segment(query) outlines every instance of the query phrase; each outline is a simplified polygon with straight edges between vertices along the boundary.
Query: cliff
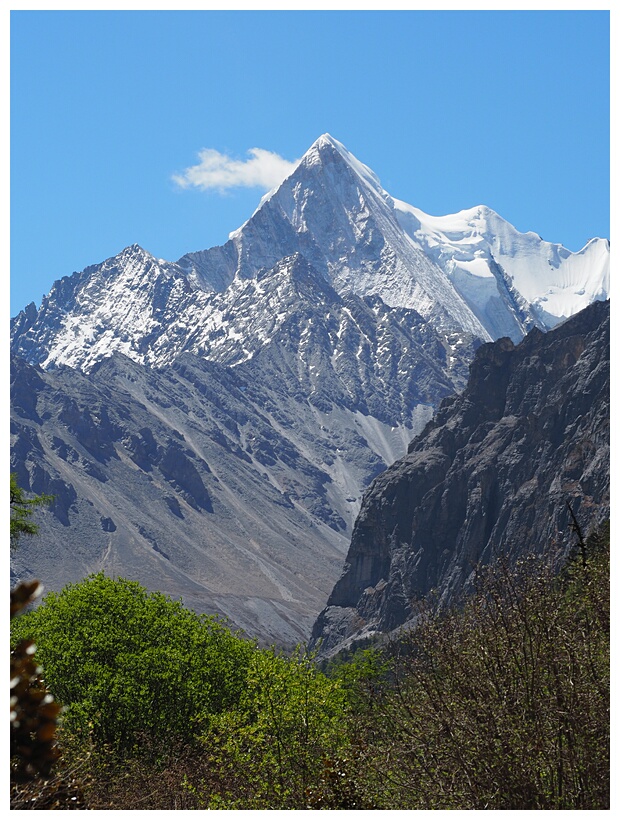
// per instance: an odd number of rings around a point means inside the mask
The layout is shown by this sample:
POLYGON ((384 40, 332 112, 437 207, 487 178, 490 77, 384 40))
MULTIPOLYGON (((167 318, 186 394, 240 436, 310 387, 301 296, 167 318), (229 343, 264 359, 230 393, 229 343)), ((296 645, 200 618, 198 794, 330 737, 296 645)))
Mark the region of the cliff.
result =
POLYGON ((534 328, 517 346, 506 337, 480 347, 471 365, 468 385, 462 394, 445 399, 433 419, 409 446, 407 455, 375 479, 366 493, 354 529, 344 569, 314 627, 311 642, 326 656, 376 632, 389 632, 410 620, 413 601, 435 590, 444 604, 471 585, 475 566, 504 554, 512 560, 527 552, 556 551, 559 559, 575 547, 576 537, 571 526, 569 503, 584 533, 609 516, 609 448, 610 442, 609 369, 609 301, 595 303, 546 334, 534 328))

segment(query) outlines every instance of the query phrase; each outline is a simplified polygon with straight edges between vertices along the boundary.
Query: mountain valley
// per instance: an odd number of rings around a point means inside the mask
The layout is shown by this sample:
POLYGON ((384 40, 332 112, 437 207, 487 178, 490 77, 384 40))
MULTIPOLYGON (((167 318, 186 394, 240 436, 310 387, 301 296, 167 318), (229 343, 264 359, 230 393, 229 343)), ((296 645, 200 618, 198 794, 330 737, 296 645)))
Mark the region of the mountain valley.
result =
MULTIPOLYGON (((441 420, 467 388, 470 362, 474 379, 491 347, 509 359, 527 332, 526 351, 550 331, 561 339, 566 320, 591 304, 604 305, 609 289, 609 242, 593 238, 578 254, 518 231, 483 205, 448 217, 432 217, 386 194, 375 175, 329 135, 321 136, 282 185, 264 197, 255 213, 223 246, 186 254, 174 263, 156 258, 137 245, 55 283, 39 308, 32 303, 11 321, 11 468, 26 491, 54 494, 54 504, 40 513, 41 537, 23 542, 11 562, 14 580, 38 576, 49 590, 99 571, 130 578, 182 600, 198 612, 219 612, 260 641, 288 647, 307 639, 328 598, 334 645, 357 634, 335 606, 354 610, 365 588, 394 580, 376 567, 340 577, 353 532, 355 545, 370 514, 366 505, 356 525, 363 494, 373 481, 368 500, 415 456, 419 433, 442 427, 431 418, 443 400, 441 420)), ((473 532, 487 496, 475 507, 459 502, 473 532)), ((429 492, 426 457, 419 455, 421 494, 429 492)), ((437 497, 429 508, 452 517, 452 507, 437 497)), ((567 382, 557 390, 582 390, 588 375, 579 371, 580 383, 567 382)), ((396 625, 371 616, 366 628, 383 629, 396 625)), ((462 583, 463 564, 448 571, 453 584, 462 583)), ((515 418, 533 412, 525 400, 511 412, 515 418)), ((556 430, 558 453, 569 459, 562 437, 556 430)), ((489 436, 497 417, 479 422, 489 436)), ((575 352, 569 366, 590 361, 575 352)), ((513 490, 495 504, 497 515, 513 490)), ((375 532, 363 550, 381 539, 375 532)), ((443 569, 428 581, 446 577, 443 569)), ((459 515, 449 526, 462 527, 459 515)))

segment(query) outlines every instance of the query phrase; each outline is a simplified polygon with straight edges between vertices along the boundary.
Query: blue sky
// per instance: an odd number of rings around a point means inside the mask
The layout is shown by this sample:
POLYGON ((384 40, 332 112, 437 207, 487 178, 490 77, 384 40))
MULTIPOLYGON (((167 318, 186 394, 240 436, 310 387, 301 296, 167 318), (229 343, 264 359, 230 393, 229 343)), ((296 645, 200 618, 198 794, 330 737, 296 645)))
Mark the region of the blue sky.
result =
POLYGON ((300 157, 320 134, 328 131, 374 171, 390 194, 432 214, 444 214, 486 203, 522 231, 530 230, 577 251, 592 236, 609 236, 609 11, 556 11, 370 11, 177 11, 12 11, 10 35, 11 57, 11 317, 32 300, 38 305, 56 279, 102 261, 135 241, 156 256, 173 261, 185 253, 220 244, 251 215, 277 169, 300 157), (219 187, 196 187, 197 180, 219 187))

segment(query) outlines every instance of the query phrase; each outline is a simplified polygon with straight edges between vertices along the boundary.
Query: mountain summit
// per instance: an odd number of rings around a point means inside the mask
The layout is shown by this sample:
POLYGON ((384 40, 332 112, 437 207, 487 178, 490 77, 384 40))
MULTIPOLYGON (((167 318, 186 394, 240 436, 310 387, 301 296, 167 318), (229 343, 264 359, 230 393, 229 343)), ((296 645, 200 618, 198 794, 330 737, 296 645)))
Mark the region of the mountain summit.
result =
POLYGON ((594 239, 578 254, 518 231, 484 206, 447 217, 432 217, 388 195, 373 172, 328 134, 319 137, 280 186, 266 195, 253 215, 221 246, 187 254, 174 263, 157 258, 137 245, 56 282, 39 307, 31 303, 11 322, 12 376, 12 466, 23 489, 56 496, 46 521, 46 550, 25 543, 14 560, 15 576, 40 576, 52 590, 99 570, 126 576, 185 600, 196 610, 224 612, 232 622, 264 640, 290 644, 306 639, 340 572, 365 487, 405 452, 409 441, 423 429, 442 399, 463 390, 476 348, 503 335, 518 343, 529 328, 549 329, 587 303, 606 299, 609 274, 609 243, 594 239))
POLYGON ((137 361, 168 363, 183 350, 217 356, 215 336, 221 332, 221 293, 233 301, 248 281, 274 266, 282 259, 299 253, 337 293, 379 297, 387 306, 413 309, 441 333, 465 332, 487 342, 506 335, 516 342, 531 328, 549 329, 595 300, 606 300, 609 288, 609 242, 593 238, 578 254, 516 229, 487 207, 483 206, 436 218, 391 197, 382 187, 376 175, 327 133, 311 146, 292 173, 277 188, 265 196, 253 216, 231 235, 226 245, 186 254, 174 264, 155 258, 135 245, 116 256, 56 283, 38 311, 31 305, 12 322, 12 350, 43 366, 65 364, 86 368, 117 349, 137 361))
POLYGON ((485 205, 448 216, 434 218, 403 202, 393 199, 382 187, 377 176, 328 133, 323 135, 309 149, 291 175, 275 190, 266 195, 252 218, 230 236, 229 244, 205 253, 189 254, 180 261, 205 287, 215 287, 211 271, 218 269, 218 281, 222 281, 219 264, 222 254, 230 261, 225 280, 231 281, 235 275, 252 276, 260 266, 270 267, 280 257, 299 250, 339 291, 379 295, 388 305, 413 308, 438 327, 449 330, 463 329, 487 341, 506 335, 517 341, 533 326, 546 330, 596 300, 606 298, 609 284, 609 243, 602 239, 591 240, 577 255, 532 233, 522 234, 485 205))

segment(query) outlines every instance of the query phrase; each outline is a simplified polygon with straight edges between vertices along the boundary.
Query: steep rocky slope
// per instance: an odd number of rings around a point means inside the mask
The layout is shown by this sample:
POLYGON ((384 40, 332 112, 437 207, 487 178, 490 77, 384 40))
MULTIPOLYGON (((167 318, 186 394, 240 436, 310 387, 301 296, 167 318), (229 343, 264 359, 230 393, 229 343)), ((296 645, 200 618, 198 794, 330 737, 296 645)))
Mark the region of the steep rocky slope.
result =
POLYGON ((585 533, 609 515, 609 302, 596 302, 547 334, 533 329, 517 347, 506 338, 479 347, 471 367, 468 385, 463 394, 446 399, 424 431, 409 445, 408 454, 376 479, 364 497, 343 572, 313 630, 313 644, 321 642, 321 653, 328 654, 374 632, 387 632, 407 622, 412 613, 411 603, 434 589, 445 603, 470 583, 475 565, 503 554, 513 558, 528 551, 556 550, 564 556, 574 545, 568 501, 585 533))
POLYGON ((378 297, 340 296, 297 255, 251 283, 226 327, 228 342, 221 345, 221 358, 233 357, 234 367, 184 352, 172 363, 154 368, 117 353, 95 364, 87 374, 66 366, 41 370, 16 357, 12 365, 11 463, 24 489, 56 495, 56 502, 45 518, 43 542, 24 542, 12 562, 16 576, 38 576, 52 590, 97 570, 124 575, 183 599, 197 611, 220 611, 253 636, 287 645, 306 638, 339 573, 363 490, 373 478, 404 451, 410 438, 425 425, 438 399, 461 387, 472 343, 459 345, 456 351, 412 309, 389 310, 378 297), (247 329, 253 320, 278 323, 277 331, 250 357, 241 356, 234 342, 236 332, 250 343, 256 337, 247 329))
MULTIPOLYGON (((251 381, 218 365, 184 356, 173 368, 155 373, 116 353, 87 377, 67 367, 47 373, 18 360, 13 361, 12 466, 22 487, 55 495, 51 510, 38 512, 42 535, 22 542, 13 559, 14 575, 39 577, 47 589, 56 589, 98 570, 130 578, 184 600, 193 610, 226 614, 234 624, 263 639, 291 645, 308 633, 314 608, 317 612, 338 571, 346 545, 346 524, 330 494, 331 476, 311 462, 290 435, 281 434, 265 410, 246 395, 252 392, 251 381)), ((382 459, 361 451, 357 468, 361 475, 375 472, 382 459)), ((335 443, 325 440, 316 447, 335 454, 335 443)))

